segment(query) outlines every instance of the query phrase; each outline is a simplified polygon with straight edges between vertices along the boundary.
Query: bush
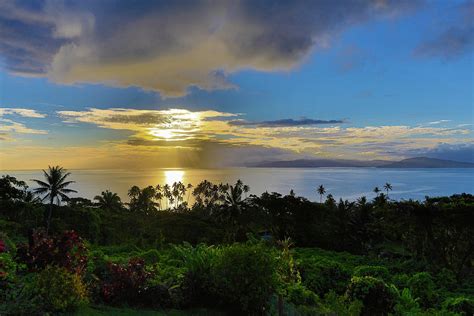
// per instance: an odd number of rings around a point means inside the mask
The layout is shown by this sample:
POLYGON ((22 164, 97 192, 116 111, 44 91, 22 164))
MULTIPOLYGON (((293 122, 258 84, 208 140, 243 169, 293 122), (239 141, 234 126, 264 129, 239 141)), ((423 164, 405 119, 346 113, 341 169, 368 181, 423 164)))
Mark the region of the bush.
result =
POLYGON ((64 268, 71 272, 81 274, 84 270, 87 264, 87 250, 83 241, 74 231, 65 231, 61 236, 55 237, 50 237, 41 231, 34 231, 29 237, 29 243, 20 245, 17 250, 17 258, 18 262, 25 264, 30 272, 40 271, 51 265, 64 268))
POLYGON ((322 296, 332 290, 339 294, 344 292, 350 280, 350 272, 340 264, 332 260, 322 259, 323 260, 314 261, 310 260, 302 262, 299 267, 301 272, 302 281, 305 286, 317 294, 322 296))
POLYGON ((361 300, 364 306, 362 313, 364 315, 387 315, 392 311, 395 304, 396 292, 394 288, 389 286, 382 280, 369 276, 365 276, 363 277, 353 277, 347 289, 346 294, 350 300, 361 300))
POLYGON ((218 257, 212 270, 214 278, 215 294, 225 304, 232 310, 238 311, 244 314, 262 314, 267 309, 269 300, 277 285, 277 275, 276 277, 277 265, 276 256, 272 250, 262 245, 250 245, 234 244, 234 245, 223 248, 218 257))
POLYGON ((8 283, 4 283, 4 287, 0 291, 0 311, 0 315, 39 315, 42 311, 41 301, 36 284, 36 275, 32 274, 28 274, 24 276, 17 276, 8 283))
POLYGON ((359 266, 355 268, 354 272, 354 276, 361 277, 368 276, 372 276, 372 277, 381 279, 387 282, 390 280, 390 274, 387 268, 382 266, 374 266, 362 265, 364 266, 359 266))
POLYGON ((410 276, 406 274, 397 274, 393 276, 392 277, 392 283, 399 289, 403 289, 408 287, 409 279, 410 281, 410 276))
POLYGON ((287 296, 286 298, 288 302, 298 306, 303 305, 313 306, 317 304, 318 297, 315 293, 308 289, 304 285, 297 283, 295 283, 288 286, 287 291, 287 296))
POLYGON ((394 314, 402 316, 407 315, 416 315, 420 313, 421 311, 420 307, 417 301, 412 295, 409 289, 405 288, 401 293, 398 293, 398 296, 397 303, 394 308, 394 314))
POLYGON ((177 304, 185 307, 204 306, 215 304, 215 295, 212 293, 213 285, 212 269, 216 261, 218 252, 217 249, 201 244, 195 247, 188 244, 180 246, 175 246, 173 250, 180 261, 179 262, 183 267, 183 276, 179 286, 179 290, 173 293, 177 304))
POLYGON ((310 314, 313 315, 327 315, 348 316, 363 315, 361 314, 363 307, 362 302, 358 300, 348 301, 347 297, 343 296, 339 296, 333 291, 329 291, 320 302, 317 312, 310 314))
POLYGON ((42 305, 44 306, 47 311, 56 312, 60 312, 71 311, 84 304, 87 303, 87 292, 86 287, 78 274, 69 272, 66 268, 49 266, 37 275, 36 287, 41 298, 42 305))
POLYGON ((458 285, 455 274, 451 270, 444 268, 436 274, 434 281, 438 288, 444 289, 450 291, 452 291, 456 289, 458 285))
POLYGON ((433 307, 437 303, 438 295, 435 289, 435 284, 431 276, 428 272, 421 272, 412 276, 409 281, 408 285, 414 297, 419 298, 419 301, 422 307, 427 308, 433 307))
POLYGON ((8 252, 4 242, 0 239, 0 290, 5 287, 6 287, 8 283, 12 281, 14 277, 16 268, 16 264, 13 259, 10 253, 8 252))
POLYGON ((152 276, 150 272, 146 271, 144 260, 138 258, 131 259, 127 265, 121 265, 112 263, 108 263, 107 271, 100 286, 100 295, 105 302, 113 304, 120 304, 127 303, 131 305, 142 305, 143 294, 147 288, 148 282, 152 276))
POLYGON ((473 299, 466 297, 461 296, 459 297, 448 298, 443 304, 443 309, 444 309, 451 312, 457 313, 461 315, 474 315, 474 303, 473 299))

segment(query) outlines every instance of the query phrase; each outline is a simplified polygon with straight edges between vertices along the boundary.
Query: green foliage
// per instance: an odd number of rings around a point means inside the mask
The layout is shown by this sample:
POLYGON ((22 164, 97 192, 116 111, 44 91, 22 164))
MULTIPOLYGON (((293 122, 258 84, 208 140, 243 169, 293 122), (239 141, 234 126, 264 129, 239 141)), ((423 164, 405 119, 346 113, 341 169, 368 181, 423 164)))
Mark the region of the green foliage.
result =
POLYGON ((411 292, 407 287, 400 292, 398 292, 398 297, 397 302, 394 308, 394 314, 402 316, 407 315, 418 315, 421 311, 421 309, 418 303, 418 299, 414 298, 411 293, 411 292))
POLYGON ((71 311, 88 302, 87 290, 85 285, 78 274, 72 273, 64 268, 50 266, 38 273, 35 286, 38 291, 42 304, 47 311, 58 312, 71 311))
POLYGON ((318 302, 318 298, 316 294, 307 288, 303 285, 299 283, 292 283, 287 288, 287 293, 286 298, 288 302, 298 306, 303 305, 315 306, 318 302))
POLYGON ((409 281, 408 285, 414 297, 419 298, 419 301, 422 307, 427 308, 434 306, 438 300, 438 294, 436 291, 435 284, 432 277, 430 273, 426 272, 421 272, 412 276, 409 281))
POLYGON ((227 306, 246 314, 260 314, 268 308, 268 302, 277 285, 277 265, 275 253, 267 247, 259 244, 254 245, 235 244, 222 249, 212 270, 213 274, 216 293, 227 306))
POLYGON ((396 296, 396 290, 392 287, 387 285, 383 280, 368 276, 362 277, 353 277, 347 289, 346 294, 350 300, 359 300, 363 302, 364 306, 362 314, 366 315, 387 315, 392 311, 395 304, 396 296))
POLYGON ((403 289, 408 287, 408 284, 410 280, 410 276, 408 274, 404 274, 396 274, 392 276, 392 283, 399 289, 403 289))
POLYGON ((355 268, 354 273, 353 275, 359 277, 370 276, 381 279, 387 282, 391 279, 390 274, 387 268, 382 266, 372 266, 362 265, 364 266, 359 266, 355 268))
POLYGON ((327 293, 331 290, 335 291, 337 293, 343 293, 350 280, 350 272, 341 264, 337 262, 323 258, 319 258, 315 257, 301 262, 299 266, 303 283, 307 287, 319 295, 323 295, 327 293))
POLYGON ((0 311, 0 315, 31 315, 40 314, 43 309, 41 296, 40 298, 38 287, 36 286, 37 274, 28 274, 23 276, 16 276, 7 283, 4 283, 0 290, 0 311))
POLYGON ((184 268, 183 270, 179 288, 175 293, 175 300, 178 300, 178 304, 184 306, 202 306, 210 303, 215 297, 213 291, 214 283, 212 272, 218 253, 218 249, 201 244, 195 247, 188 244, 173 247, 174 254, 180 261, 180 265, 184 268))
POLYGON ((458 286, 458 282, 455 275, 453 271, 449 270, 450 269, 443 268, 442 270, 437 273, 434 279, 435 284, 438 288, 446 290, 451 291, 455 290, 458 286))
POLYGON ((321 299, 319 307, 313 315, 317 314, 321 315, 325 315, 352 316, 357 316, 361 315, 363 308, 363 303, 359 300, 355 300, 349 301, 345 296, 341 296, 337 295, 334 291, 331 291, 325 295, 323 299, 321 299))
POLYGON ((474 299, 462 296, 461 296, 457 297, 449 298, 444 302, 443 303, 443 309, 444 309, 451 312, 457 313, 461 315, 466 315, 466 316, 474 314, 474 299))
MULTIPOLYGON (((16 262, 14 261, 10 252, 9 252, 4 251, 3 253, 0 249, 0 289, 7 283, 12 281, 14 279, 15 273, 17 266, 16 262)), ((0 245, 1 247, 2 240, 0 240, 0 245)))
MULTIPOLYGON (((389 200, 384 193, 372 201, 360 198, 357 202, 343 201, 337 202, 328 196, 326 203, 315 203, 301 197, 271 193, 247 197, 248 188, 239 180, 235 185, 215 184, 205 181, 192 190, 182 184, 131 189, 128 208, 115 193, 106 191, 93 202, 84 198, 69 199, 66 206, 44 205, 26 190, 26 184, 11 177, 2 177, 0 181, 0 231, 8 233, 16 243, 27 241, 28 231, 43 225, 51 215, 51 235, 72 228, 87 240, 89 261, 66 273, 50 266, 68 267, 71 260, 76 261, 69 250, 67 238, 60 248, 51 242, 38 243, 42 247, 31 247, 35 240, 28 240, 30 245, 16 248, 9 241, 6 248, 0 241, 0 300, 9 304, 0 304, 0 314, 30 314, 72 309, 85 299, 84 281, 96 299, 100 296, 100 285, 109 282, 109 289, 119 294, 110 303, 159 308, 169 306, 170 293, 174 307, 215 307, 241 314, 272 313, 277 295, 282 295, 290 307, 305 315, 348 315, 371 314, 382 315, 392 311, 395 315, 453 315, 457 313, 471 314, 474 286, 472 270, 472 246, 474 206, 474 196, 467 194, 436 198, 427 198, 425 202, 389 200), (265 246, 247 236, 267 231, 274 240, 285 240, 274 247, 265 246), (185 203, 186 193, 194 195, 196 203, 191 208, 185 203), (297 247, 321 247, 290 249, 290 237, 297 247), (71 273, 80 269, 83 279, 71 273), (129 265, 129 259, 138 258, 137 264, 129 265), (230 245, 226 244, 237 240, 242 243, 230 245), (52 273, 41 272, 46 267, 52 273), (392 281, 399 290, 387 283, 392 281), (35 274, 21 275, 33 270, 35 274)), ((40 185, 39 192, 59 197, 57 179, 40 185)), ((65 174, 63 169, 54 167, 50 173, 65 174)))

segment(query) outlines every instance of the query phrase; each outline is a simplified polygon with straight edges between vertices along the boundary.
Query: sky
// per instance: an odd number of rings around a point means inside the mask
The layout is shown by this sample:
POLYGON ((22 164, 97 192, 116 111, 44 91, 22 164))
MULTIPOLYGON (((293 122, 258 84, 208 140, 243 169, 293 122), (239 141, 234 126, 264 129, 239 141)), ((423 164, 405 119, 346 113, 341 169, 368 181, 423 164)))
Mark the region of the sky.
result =
POLYGON ((358 0, 324 1, 237 1, 117 1, 6 0, 0 2, 0 170, 36 169, 51 165, 61 165, 71 169, 89 168, 207 167, 240 166, 262 161, 318 158, 370 160, 375 159, 397 160, 420 156, 474 162, 474 80, 474 1, 358 0))

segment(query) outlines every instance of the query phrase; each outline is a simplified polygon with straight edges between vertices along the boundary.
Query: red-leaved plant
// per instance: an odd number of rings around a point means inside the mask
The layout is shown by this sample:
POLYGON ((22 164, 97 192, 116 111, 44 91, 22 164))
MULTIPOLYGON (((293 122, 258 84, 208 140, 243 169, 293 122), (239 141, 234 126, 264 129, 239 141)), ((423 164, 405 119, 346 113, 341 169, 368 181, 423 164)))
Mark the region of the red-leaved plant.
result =
POLYGON ((132 304, 139 300, 140 295, 146 290, 148 281, 153 275, 145 269, 145 263, 143 259, 137 258, 131 258, 127 265, 122 265, 111 263, 108 264, 108 270, 100 287, 100 291, 103 301, 110 303, 121 303, 128 302, 132 304))
POLYGON ((30 272, 43 270, 49 265, 62 267, 73 273, 82 274, 87 264, 87 250, 81 237, 75 231, 65 231, 62 235, 54 237, 50 237, 42 231, 35 231, 30 234, 28 244, 23 244, 18 246, 17 255, 18 262, 25 264, 30 272))

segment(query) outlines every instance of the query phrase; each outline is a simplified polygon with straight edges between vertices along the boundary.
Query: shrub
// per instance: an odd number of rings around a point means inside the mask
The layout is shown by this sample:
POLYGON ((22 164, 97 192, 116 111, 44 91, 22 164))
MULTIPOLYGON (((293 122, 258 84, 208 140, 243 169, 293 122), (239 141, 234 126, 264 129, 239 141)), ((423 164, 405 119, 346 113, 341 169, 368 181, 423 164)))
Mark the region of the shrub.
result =
POLYGON ((364 266, 359 266, 355 268, 354 272, 354 276, 362 277, 365 276, 372 276, 372 277, 381 279, 387 282, 388 281, 390 280, 390 274, 387 268, 382 266, 374 266, 362 265, 364 266))
POLYGON ((435 289, 435 284, 431 276, 428 272, 421 272, 412 276, 409 281, 408 285, 414 297, 419 298, 419 301, 422 307, 427 308, 432 307, 436 304, 438 299, 438 295, 435 289))
POLYGON ((101 285, 101 295, 103 300, 108 303, 132 303, 136 301, 146 286, 146 283, 151 276, 151 274, 145 270, 145 264, 144 259, 134 258, 129 260, 128 264, 124 265, 108 262, 107 265, 106 275, 103 277, 103 281, 101 285))
POLYGON ((329 291, 320 302, 319 307, 316 313, 312 313, 311 315, 329 315, 348 316, 363 315, 361 314, 363 307, 362 302, 358 300, 348 301, 347 297, 338 295, 333 291, 329 291))
POLYGON ((457 313, 461 315, 474 315, 474 300, 470 298, 462 296, 458 297, 448 298, 443 304, 443 309, 444 309, 451 312, 457 313))
POLYGON ((406 274, 397 274, 393 276, 392 277, 392 283, 399 289, 403 289, 408 287, 409 279, 410 281, 410 276, 406 274))
MULTIPOLYGON (((16 268, 16 264, 13 259, 10 253, 6 251, 6 245, 5 247, 3 243, 3 251, 1 248, 2 248, 2 244, 0 243, 0 290, 5 287, 6 287, 8 283, 12 281, 14 277, 16 268)), ((0 240, 0 242, 3 242, 3 241, 0 240)))
POLYGON ((81 278, 78 274, 69 272, 66 268, 49 266, 37 275, 36 287, 37 287, 42 304, 47 311, 60 312, 71 311, 83 304, 87 303, 87 290, 81 278))
POLYGON ((450 269, 443 268, 442 270, 437 273, 435 278, 434 281, 438 288, 444 289, 450 291, 451 291, 457 288, 458 284, 457 283, 456 277, 453 271, 449 270, 450 269))
POLYGON ((28 274, 23 276, 17 276, 9 282, 5 282, 3 287, 0 291, 0 311, 0 315, 39 315, 42 311, 41 301, 36 284, 36 275, 32 274, 28 274))
POLYGON ((160 259, 160 255, 157 249, 151 249, 147 251, 140 254, 140 257, 144 259, 146 263, 157 263, 160 259))
POLYGON ((303 283, 307 287, 317 294, 322 296, 331 290, 334 290, 337 294, 343 293, 350 279, 350 273, 340 264, 331 260, 323 259, 316 261, 303 261, 299 266, 303 283))
POLYGON ((50 237, 41 231, 34 231, 29 238, 29 243, 20 245, 17 250, 17 258, 19 262, 25 264, 30 272, 40 271, 51 265, 66 268, 68 271, 81 274, 87 265, 87 250, 82 239, 73 231, 65 231, 61 236, 55 237, 50 237))
POLYGON ((267 309, 269 299, 274 292, 277 285, 277 275, 276 277, 277 265, 276 256, 272 250, 262 245, 250 245, 234 244, 234 245, 223 248, 218 257, 212 270, 214 278, 215 294, 225 304, 232 310, 239 311, 243 314, 261 314, 267 309))
POLYGON ((215 297, 212 291, 213 286, 212 267, 214 266, 218 253, 217 249, 201 244, 195 247, 188 244, 174 247, 174 251, 184 269, 180 286, 178 291, 174 292, 178 304, 186 307, 195 306, 206 306, 215 303, 215 297))
POLYGON ((170 305, 170 296, 167 288, 161 285, 150 285, 153 275, 150 271, 147 270, 143 259, 137 258, 133 258, 125 265, 109 263, 107 269, 100 287, 100 295, 105 302, 112 304, 122 304, 126 303, 133 306, 154 307, 166 307, 170 305))
POLYGON ((394 314, 397 315, 403 316, 404 315, 416 315, 420 313, 421 311, 420 307, 417 301, 412 295, 409 289, 405 287, 400 294, 399 292, 397 302, 394 308, 394 314))
POLYGON ((392 311, 395 304, 396 294, 395 289, 389 286, 382 280, 369 276, 365 276, 363 277, 353 277, 347 289, 346 294, 350 300, 361 300, 364 306, 362 313, 364 315, 386 315, 392 311))
POLYGON ((307 305, 312 306, 317 304, 318 297, 315 293, 308 289, 303 285, 299 283, 295 283, 288 286, 287 291, 287 298, 288 302, 298 306, 299 305, 307 305))

